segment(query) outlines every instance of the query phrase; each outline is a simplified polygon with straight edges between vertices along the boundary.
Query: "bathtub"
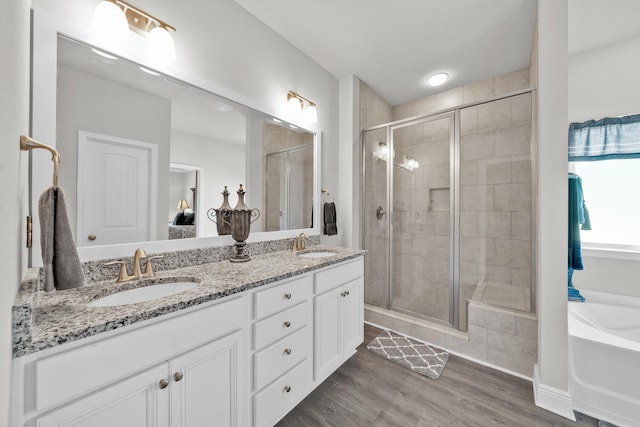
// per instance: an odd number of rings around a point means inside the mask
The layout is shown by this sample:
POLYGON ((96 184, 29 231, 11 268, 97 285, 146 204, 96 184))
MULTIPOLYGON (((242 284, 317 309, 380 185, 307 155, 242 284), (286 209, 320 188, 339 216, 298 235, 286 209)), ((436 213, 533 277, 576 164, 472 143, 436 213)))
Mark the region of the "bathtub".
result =
POLYGON ((574 410, 620 426, 640 426, 640 298, 626 297, 591 291, 581 291, 587 302, 568 302, 569 357, 569 391, 572 397, 574 410))

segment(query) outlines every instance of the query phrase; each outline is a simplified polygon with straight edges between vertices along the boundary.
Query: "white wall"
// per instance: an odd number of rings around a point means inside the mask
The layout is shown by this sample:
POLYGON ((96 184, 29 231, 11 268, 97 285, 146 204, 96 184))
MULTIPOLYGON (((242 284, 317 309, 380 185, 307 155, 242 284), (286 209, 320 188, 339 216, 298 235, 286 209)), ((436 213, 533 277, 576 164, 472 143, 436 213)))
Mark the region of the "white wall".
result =
POLYGON ((10 372, 12 332, 11 311, 18 286, 26 267, 27 259, 24 236, 25 228, 25 218, 28 202, 27 186, 28 154, 19 152, 19 134, 29 135, 29 1, 2 1, 0 17, 0 55, 2 62, 0 69, 0 137, 0 182, 2 182, 4 203, 0 204, 0 234, 2 241, 0 248, 0 427, 9 427, 8 419, 10 396, 10 372))
POLYGON ((245 145, 223 142, 181 131, 173 130, 171 134, 172 143, 171 148, 171 162, 176 163, 202 167, 200 180, 202 198, 199 202, 198 213, 201 217, 202 230, 198 230, 201 236, 217 236, 216 224, 205 218, 206 212, 209 208, 219 208, 223 201, 222 192, 226 184, 230 193, 229 202, 233 208, 237 202, 236 192, 240 183, 244 183, 245 175, 245 145))
POLYGON ((534 387, 537 405, 569 417, 573 417, 568 389, 567 296, 567 184, 567 89, 568 7, 567 0, 538 0, 538 97, 537 101, 538 123, 538 220, 537 225, 538 235, 537 272, 539 345, 534 387))
MULTIPOLYGON (((640 74, 640 36, 623 41, 571 55, 569 59, 569 122, 583 122, 591 119, 640 113, 640 84, 637 79, 640 74)), ((574 284, 577 288, 640 297, 640 288, 638 280, 640 276, 640 260, 605 258, 587 255, 588 251, 583 254, 583 262, 585 269, 574 273, 574 284)))

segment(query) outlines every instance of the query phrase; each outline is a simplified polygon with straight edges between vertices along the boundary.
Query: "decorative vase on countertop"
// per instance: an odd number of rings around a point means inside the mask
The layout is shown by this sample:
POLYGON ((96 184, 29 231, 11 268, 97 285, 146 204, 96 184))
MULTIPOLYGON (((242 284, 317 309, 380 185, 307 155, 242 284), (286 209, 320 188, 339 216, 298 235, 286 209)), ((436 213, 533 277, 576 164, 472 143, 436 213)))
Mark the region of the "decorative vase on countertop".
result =
POLYGON ((244 249, 246 244, 245 242, 249 235, 251 223, 255 222, 261 214, 257 208, 252 209, 247 206, 244 200, 245 192, 241 183, 238 192, 238 202, 234 209, 231 211, 230 220, 230 224, 232 237, 236 240, 236 254, 229 260, 232 262, 245 262, 250 260, 250 257, 245 253, 244 249))
POLYGON ((233 209, 231 207, 228 201, 229 193, 225 185, 224 190, 221 194, 223 195, 223 202, 219 209, 210 208, 207 212, 207 217, 217 225, 217 231, 218 235, 227 235, 231 234, 230 216, 233 209))

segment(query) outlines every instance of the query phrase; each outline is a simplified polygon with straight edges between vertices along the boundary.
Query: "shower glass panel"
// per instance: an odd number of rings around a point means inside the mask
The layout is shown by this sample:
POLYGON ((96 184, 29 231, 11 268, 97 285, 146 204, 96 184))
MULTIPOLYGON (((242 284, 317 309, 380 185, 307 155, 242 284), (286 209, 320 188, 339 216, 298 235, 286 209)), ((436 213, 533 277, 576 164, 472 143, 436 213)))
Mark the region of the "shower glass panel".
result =
POLYGON ((454 137, 453 114, 434 119, 426 119, 392 127, 393 167, 392 176, 392 242, 391 309, 448 325, 453 325, 453 307, 452 228, 453 220, 452 215, 453 195, 452 154, 454 137))
POLYGON ((388 127, 364 132, 363 139, 364 194, 363 200, 364 248, 368 250, 368 254, 365 258, 365 274, 367 283, 364 290, 365 303, 389 309, 389 253, 390 249, 389 240, 388 199, 387 165, 388 155, 388 127))
POLYGON ((265 175, 266 191, 265 198, 264 217, 265 231, 275 231, 285 229, 296 229, 309 228, 313 226, 312 198, 304 196, 312 194, 313 182, 313 146, 308 145, 288 149, 266 155, 265 175))

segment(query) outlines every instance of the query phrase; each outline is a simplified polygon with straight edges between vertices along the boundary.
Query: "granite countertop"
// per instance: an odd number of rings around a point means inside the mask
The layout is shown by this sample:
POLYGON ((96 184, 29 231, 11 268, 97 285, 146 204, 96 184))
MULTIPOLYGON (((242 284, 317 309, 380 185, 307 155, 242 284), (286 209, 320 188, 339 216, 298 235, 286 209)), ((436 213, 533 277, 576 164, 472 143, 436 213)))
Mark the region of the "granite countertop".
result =
POLYGON ((37 272, 30 272, 20 289, 13 310, 13 357, 18 357, 87 337, 221 298, 324 267, 363 255, 366 251, 355 249, 317 245, 306 251, 329 250, 337 255, 323 258, 302 258, 291 250, 275 252, 255 256, 247 263, 234 263, 222 261, 158 272, 154 277, 141 280, 149 285, 172 281, 197 281, 199 285, 191 289, 169 296, 146 302, 110 307, 90 307, 86 304, 98 298, 124 290, 140 287, 140 281, 117 283, 115 279, 90 283, 75 289, 46 293, 40 289, 37 272))

